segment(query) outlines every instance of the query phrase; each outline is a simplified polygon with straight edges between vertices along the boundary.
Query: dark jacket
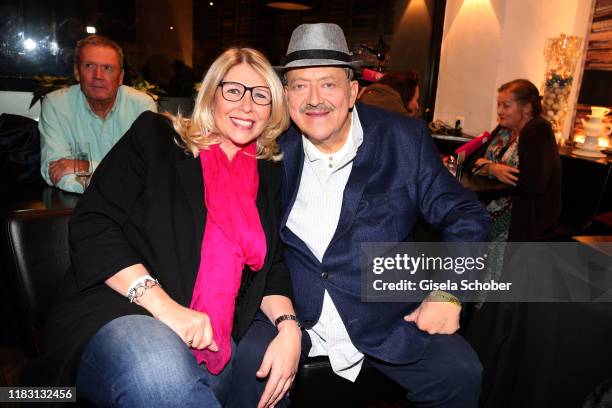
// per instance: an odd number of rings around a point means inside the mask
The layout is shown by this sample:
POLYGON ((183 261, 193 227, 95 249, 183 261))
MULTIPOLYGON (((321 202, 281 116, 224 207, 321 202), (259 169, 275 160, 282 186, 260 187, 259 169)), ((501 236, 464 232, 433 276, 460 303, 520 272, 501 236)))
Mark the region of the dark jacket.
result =
POLYGON ((394 89, 388 85, 375 83, 365 88, 360 100, 361 103, 372 105, 409 116, 409 113, 399 93, 394 89))
MULTIPOLYGON (((125 267, 138 263, 144 264, 152 276, 158 279, 166 292, 183 307, 189 305, 200 261, 200 252, 206 217, 202 172, 199 158, 193 158, 173 142, 178 137, 167 118, 151 112, 144 112, 97 168, 90 186, 78 205, 70 224, 70 237, 72 268, 66 276, 55 305, 48 320, 45 347, 47 353, 36 366, 43 374, 38 376, 45 385, 57 384, 70 385, 74 384, 80 357, 90 338, 104 325, 114 319, 128 314, 149 314, 145 309, 129 301, 106 285, 104 281, 125 267)), ((238 338, 244 334, 260 305, 263 296, 273 294, 291 296, 290 280, 283 261, 277 232, 278 226, 281 172, 279 163, 258 160, 259 188, 256 202, 267 243, 267 252, 263 269, 254 273, 245 268, 234 325, 234 334, 238 338)))
MULTIPOLYGON (((553 228, 557 224, 561 211, 561 165, 555 138, 550 123, 541 117, 537 117, 528 122, 520 132, 518 145, 519 163, 518 192, 512 197, 513 203, 509 236, 509 241, 518 242, 534 241, 553 228)), ((466 167, 470 172, 470 166, 480 157, 484 157, 487 147, 502 127, 498 126, 493 132, 489 142, 477 150, 470 159, 466 167)))
POLYGON ((484 241, 490 225, 490 218, 486 210, 473 193, 463 188, 443 165, 425 123, 374 107, 358 104, 357 109, 363 131, 363 141, 353 161, 351 172, 343 193, 343 201, 337 229, 320 263, 303 242, 285 224, 296 199, 304 162, 304 153, 301 132, 293 127, 284 134, 280 141, 283 154, 283 216, 281 226, 281 237, 285 244, 285 258, 291 274, 297 315, 308 328, 319 319, 325 289, 329 293, 356 348, 363 353, 393 364, 406 364, 418 360, 431 338, 429 334, 418 329, 415 324, 404 322, 403 317, 415 309, 418 303, 390 302, 362 302, 361 273, 361 243, 411 241, 417 221, 421 217, 435 228, 441 230, 444 241, 484 241))

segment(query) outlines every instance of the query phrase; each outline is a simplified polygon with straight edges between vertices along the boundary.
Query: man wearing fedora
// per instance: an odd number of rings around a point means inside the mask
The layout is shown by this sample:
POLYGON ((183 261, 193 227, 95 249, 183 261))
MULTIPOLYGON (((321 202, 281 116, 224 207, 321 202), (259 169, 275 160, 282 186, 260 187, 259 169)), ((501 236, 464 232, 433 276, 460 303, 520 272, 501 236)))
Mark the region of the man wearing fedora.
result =
MULTIPOLYGON (((410 241, 419 216, 440 231, 445 241, 484 241, 490 224, 488 213, 473 194, 461 187, 443 166, 424 122, 365 105, 355 104, 359 85, 352 77, 359 63, 352 61, 342 29, 334 24, 303 24, 293 31, 282 70, 286 81, 286 97, 294 125, 281 138, 284 174, 282 200, 281 237, 285 244, 285 259, 291 272, 297 316, 304 329, 302 349, 303 356, 328 356, 335 374, 354 382, 365 361, 407 390, 407 398, 418 406, 437 407, 477 407, 481 378, 481 366, 474 351, 456 331, 459 327, 460 299, 442 291, 422 303, 361 302, 360 244, 366 242, 389 242, 410 241)), ((236 353, 236 361, 258 354, 257 338, 244 338, 236 353)), ((257 336, 265 341, 275 336, 262 329, 257 336)), ((286 390, 266 390, 263 396, 276 395, 286 390)), ((249 365, 241 362, 235 364, 242 369, 249 365)))

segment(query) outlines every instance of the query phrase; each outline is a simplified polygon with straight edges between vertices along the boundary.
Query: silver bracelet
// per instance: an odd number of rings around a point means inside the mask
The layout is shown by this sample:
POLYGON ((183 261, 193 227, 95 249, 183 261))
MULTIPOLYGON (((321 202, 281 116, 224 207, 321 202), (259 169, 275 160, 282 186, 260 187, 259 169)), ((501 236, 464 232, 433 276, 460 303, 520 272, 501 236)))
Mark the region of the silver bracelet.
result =
POLYGON ((127 296, 131 304, 138 298, 144 295, 147 290, 155 286, 161 287, 161 285, 157 279, 151 278, 147 278, 142 282, 138 284, 129 290, 127 296))
POLYGON ((139 284, 144 282, 145 280, 149 279, 153 280, 154 279, 151 275, 147 274, 145 275, 143 275, 135 279, 131 284, 126 291, 126 292, 125 296, 128 297, 131 290, 139 284))

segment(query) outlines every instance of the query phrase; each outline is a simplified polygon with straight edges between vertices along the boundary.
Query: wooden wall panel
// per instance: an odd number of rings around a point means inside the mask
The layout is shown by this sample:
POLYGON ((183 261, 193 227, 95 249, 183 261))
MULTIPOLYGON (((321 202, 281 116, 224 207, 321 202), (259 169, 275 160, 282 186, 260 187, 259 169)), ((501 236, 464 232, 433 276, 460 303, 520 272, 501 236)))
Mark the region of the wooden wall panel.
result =
MULTIPOLYGON (((585 75, 582 75, 583 86, 586 86, 586 73, 591 70, 606 71, 611 71, 606 73, 605 78, 597 77, 607 82, 600 85, 604 88, 609 85, 611 79, 606 77, 612 75, 612 0, 597 0, 595 4, 595 9, 593 13, 593 19, 588 41, 587 55, 585 61, 585 75)), ((588 120, 588 116, 591 112, 591 104, 595 103, 599 103, 592 100, 589 96, 585 96, 586 100, 578 100, 574 120, 573 135, 584 135, 583 126, 581 122, 582 119, 588 120)), ((612 122, 612 117, 609 115, 603 120, 607 123, 612 122)))
POLYGON ((586 58, 585 69, 612 70, 612 0, 597 0, 594 13, 592 27, 589 39, 588 49, 586 58))

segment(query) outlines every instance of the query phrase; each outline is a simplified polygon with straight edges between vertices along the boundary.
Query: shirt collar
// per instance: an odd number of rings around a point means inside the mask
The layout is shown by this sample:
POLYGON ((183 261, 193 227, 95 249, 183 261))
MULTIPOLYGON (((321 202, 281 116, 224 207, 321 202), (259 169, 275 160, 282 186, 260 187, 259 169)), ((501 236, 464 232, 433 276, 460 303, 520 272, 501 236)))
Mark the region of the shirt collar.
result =
POLYGON ((306 136, 302 134, 304 150, 306 159, 312 162, 319 160, 330 160, 330 156, 337 163, 335 167, 337 168, 354 159, 355 156, 359 147, 363 141, 363 129, 362 129, 356 107, 352 108, 351 121, 351 126, 350 126, 347 139, 342 147, 336 152, 330 154, 321 152, 315 145, 310 142, 306 136))
POLYGON ((112 116, 117 109, 118 103, 119 98, 121 97, 123 85, 120 85, 118 90, 112 107, 105 119, 100 118, 91 108, 88 102, 86 97, 83 93, 81 89, 79 84, 77 84, 79 87, 79 91, 82 102, 84 105, 87 112, 94 117, 101 120, 105 120, 112 116))

